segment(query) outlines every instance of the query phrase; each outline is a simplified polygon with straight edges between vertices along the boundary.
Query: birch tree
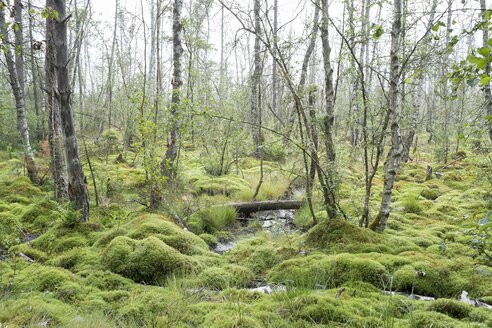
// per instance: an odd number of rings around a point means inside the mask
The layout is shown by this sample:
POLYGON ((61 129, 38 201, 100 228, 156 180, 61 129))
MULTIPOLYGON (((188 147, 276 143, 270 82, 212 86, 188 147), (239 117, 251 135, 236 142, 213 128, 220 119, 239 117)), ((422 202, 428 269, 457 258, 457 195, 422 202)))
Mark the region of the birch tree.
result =
POLYGON ((383 191, 379 214, 371 224, 370 228, 381 233, 385 229, 391 208, 391 199, 394 183, 396 179, 397 172, 400 166, 401 154, 401 140, 398 117, 399 97, 399 88, 401 72, 401 67, 399 55, 401 31, 402 0, 393 0, 393 18, 391 34, 390 65, 390 81, 388 105, 388 113, 390 118, 391 132, 391 145, 384 167, 384 182, 383 191))
MULTIPOLYGON (((19 55, 14 55, 13 51, 9 45, 10 42, 8 26, 6 22, 5 15, 6 6, 2 3, 0 3, 0 31, 3 37, 2 41, 5 46, 3 51, 7 68, 13 95, 15 100, 17 119, 17 129, 22 142, 27 173, 30 180, 36 184, 38 181, 38 170, 31 145, 29 129, 26 114, 26 110, 23 75, 23 63, 19 62, 22 60, 19 55)), ((22 40, 16 34, 15 43, 16 48, 21 45, 22 40)), ((15 27, 14 29, 21 29, 21 27, 15 27)), ((19 22, 15 22, 15 24, 19 24, 19 22)))

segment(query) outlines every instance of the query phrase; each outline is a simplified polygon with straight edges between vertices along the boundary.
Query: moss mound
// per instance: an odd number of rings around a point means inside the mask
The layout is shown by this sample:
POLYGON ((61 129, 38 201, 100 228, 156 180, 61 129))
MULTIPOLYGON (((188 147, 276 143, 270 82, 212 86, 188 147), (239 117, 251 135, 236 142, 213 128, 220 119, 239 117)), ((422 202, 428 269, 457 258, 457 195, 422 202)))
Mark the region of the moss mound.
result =
POLYGON ((473 308, 473 307, 458 301, 454 300, 441 298, 429 304, 427 308, 429 311, 433 311, 445 314, 452 318, 461 319, 468 317, 473 308))
POLYGON ((208 268, 201 272, 198 278, 201 285, 209 288, 216 289, 224 289, 232 287, 240 288, 245 287, 253 280, 255 276, 253 272, 247 268, 238 265, 230 264, 220 268, 214 267, 208 268))
POLYGON ((383 287, 384 283, 388 280, 388 271, 382 264, 373 260, 363 258, 350 254, 345 253, 336 255, 315 254, 301 258, 296 258, 285 261, 273 268, 268 274, 268 280, 277 283, 287 283, 302 287, 313 288, 317 285, 334 288, 351 281, 361 281, 366 282, 378 287, 383 287))
POLYGON ((225 256, 228 261, 235 264, 244 266, 248 268, 256 274, 263 274, 270 268, 282 261, 282 257, 271 241, 270 241, 265 237, 257 237, 241 241, 232 249, 227 252, 225 256))
POLYGON ((305 243, 307 247, 316 249, 345 251, 350 252, 363 252, 380 251, 391 252, 387 245, 383 236, 371 230, 358 227, 346 221, 340 220, 328 220, 319 223, 306 234, 305 243))
POLYGON ((431 327, 436 328, 447 328, 462 327, 466 327, 466 324, 463 324, 458 321, 453 319, 446 315, 437 312, 417 310, 412 313, 414 327, 419 328, 427 328, 431 327))
POLYGON ((153 236, 140 240, 136 240, 126 237, 120 236, 111 241, 105 250, 103 256, 103 261, 106 267, 113 272, 120 274, 137 282, 143 282, 153 284, 161 282, 170 274, 181 274, 188 273, 197 269, 200 265, 198 261, 182 253, 171 247, 161 240, 153 236))

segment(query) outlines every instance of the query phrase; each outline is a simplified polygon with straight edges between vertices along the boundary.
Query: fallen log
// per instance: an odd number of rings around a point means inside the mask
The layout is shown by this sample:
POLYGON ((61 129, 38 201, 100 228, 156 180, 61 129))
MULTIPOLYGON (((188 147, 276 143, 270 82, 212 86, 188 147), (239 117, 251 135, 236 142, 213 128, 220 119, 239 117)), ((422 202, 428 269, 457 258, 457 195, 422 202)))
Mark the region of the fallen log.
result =
POLYGON ((252 213, 262 211, 277 210, 281 210, 298 209, 306 202, 303 200, 271 200, 267 201, 263 201, 241 202, 231 203, 224 205, 235 208, 238 213, 243 215, 248 216, 252 213))

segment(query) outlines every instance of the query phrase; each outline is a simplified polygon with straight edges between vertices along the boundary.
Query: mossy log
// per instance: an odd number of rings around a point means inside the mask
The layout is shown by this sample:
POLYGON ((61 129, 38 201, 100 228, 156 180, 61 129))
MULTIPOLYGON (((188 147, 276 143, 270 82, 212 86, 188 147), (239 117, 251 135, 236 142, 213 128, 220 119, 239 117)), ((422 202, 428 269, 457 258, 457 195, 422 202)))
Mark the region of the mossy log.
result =
POLYGON ((226 205, 235 208, 238 213, 248 217, 252 213, 262 211, 275 210, 279 210, 298 209, 306 202, 303 200, 271 200, 267 201, 262 201, 242 202, 230 203, 226 205))

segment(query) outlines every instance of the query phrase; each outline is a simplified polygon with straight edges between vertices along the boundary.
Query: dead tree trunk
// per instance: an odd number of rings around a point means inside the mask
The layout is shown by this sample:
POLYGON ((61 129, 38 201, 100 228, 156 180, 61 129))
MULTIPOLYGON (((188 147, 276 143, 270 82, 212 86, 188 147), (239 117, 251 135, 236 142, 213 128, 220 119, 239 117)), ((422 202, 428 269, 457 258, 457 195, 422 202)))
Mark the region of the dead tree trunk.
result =
POLYGON ((68 55, 67 32, 67 22, 69 18, 66 14, 66 5, 65 0, 54 0, 54 8, 58 13, 58 19, 54 21, 54 35, 56 58, 57 89, 56 96, 60 106, 61 122, 64 139, 65 154, 67 162, 68 184, 68 190, 69 198, 74 204, 76 209, 81 211, 81 221, 87 221, 89 217, 89 200, 87 187, 82 167, 79 157, 77 139, 75 133, 72 110, 70 80, 69 79, 68 66, 69 60, 68 55))
MULTIPOLYGON (((17 124, 19 135, 23 145, 26 167, 29 179, 34 183, 38 183, 38 171, 30 141, 29 130, 26 114, 25 98, 23 86, 24 85, 22 75, 18 75, 23 73, 23 68, 18 67, 17 57, 14 61, 14 55, 12 49, 6 48, 3 52, 5 57, 11 86, 15 101, 17 116, 17 124)), ((4 44, 9 43, 9 32, 5 20, 5 6, 0 6, 0 31, 3 35, 4 44)), ((20 46, 17 35, 15 45, 20 46)))
POLYGON ((371 224, 370 228, 376 231, 380 232, 384 231, 391 208, 391 197, 394 183, 396 179, 397 172, 400 166, 401 154, 401 140, 398 119, 398 111, 399 83, 401 74, 399 54, 401 30, 402 0, 393 0, 393 19, 391 35, 390 66, 390 85, 388 106, 388 110, 390 115, 391 127, 391 145, 389 153, 384 166, 384 183, 383 192, 379 214, 371 224))
MULTIPOLYGON (((50 150, 51 169, 54 186, 54 194, 56 199, 68 199, 68 193, 66 177, 66 165, 63 152, 61 124, 60 109, 58 103, 55 98, 56 80, 55 55, 54 32, 54 22, 51 16, 46 19, 46 40, 45 63, 45 82, 44 89, 46 93, 45 101, 46 111, 48 115, 48 139, 50 150)), ((46 8, 53 8, 53 0, 46 0, 46 8)))

